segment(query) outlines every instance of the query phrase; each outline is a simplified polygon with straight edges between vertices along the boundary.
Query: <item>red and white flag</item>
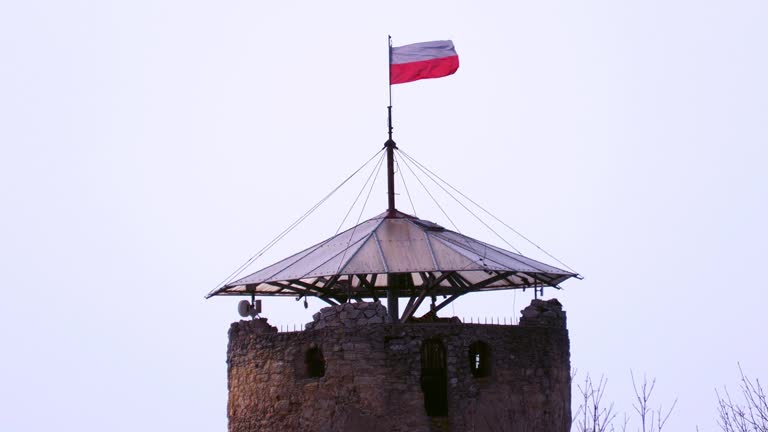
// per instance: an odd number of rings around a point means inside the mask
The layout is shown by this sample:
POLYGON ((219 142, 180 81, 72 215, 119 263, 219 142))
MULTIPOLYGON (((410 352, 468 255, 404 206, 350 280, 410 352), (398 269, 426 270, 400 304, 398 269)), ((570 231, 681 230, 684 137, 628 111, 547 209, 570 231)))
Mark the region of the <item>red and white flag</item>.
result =
POLYGON ((424 79, 444 77, 455 73, 459 66, 459 60, 452 41, 447 40, 418 43, 391 48, 390 65, 390 84, 399 84, 424 79))

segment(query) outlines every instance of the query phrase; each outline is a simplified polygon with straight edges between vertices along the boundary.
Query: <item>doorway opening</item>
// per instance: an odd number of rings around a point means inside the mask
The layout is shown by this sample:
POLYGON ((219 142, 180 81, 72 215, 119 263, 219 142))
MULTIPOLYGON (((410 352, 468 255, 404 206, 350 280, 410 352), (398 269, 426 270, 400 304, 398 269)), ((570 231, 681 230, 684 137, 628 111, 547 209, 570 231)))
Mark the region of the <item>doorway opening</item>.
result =
POLYGON ((447 384, 446 361, 445 348, 440 340, 428 340, 423 343, 421 351, 421 385, 424 396, 424 402, 427 415, 433 417, 447 416, 448 412, 447 384))

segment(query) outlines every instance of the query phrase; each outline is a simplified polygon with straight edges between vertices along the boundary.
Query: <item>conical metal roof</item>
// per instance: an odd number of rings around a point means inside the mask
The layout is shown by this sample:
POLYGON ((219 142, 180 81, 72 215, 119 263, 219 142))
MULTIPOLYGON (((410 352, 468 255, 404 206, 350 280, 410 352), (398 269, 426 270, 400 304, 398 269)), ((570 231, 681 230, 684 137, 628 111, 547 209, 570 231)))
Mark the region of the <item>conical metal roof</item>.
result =
POLYGON ((413 298, 448 294, 454 298, 469 292, 494 290, 534 288, 546 286, 556 287, 565 280, 578 275, 491 245, 444 228, 437 224, 394 210, 390 210, 298 253, 247 276, 229 283, 213 291, 208 295, 315 296, 333 304, 351 299, 382 298, 393 295, 413 298))

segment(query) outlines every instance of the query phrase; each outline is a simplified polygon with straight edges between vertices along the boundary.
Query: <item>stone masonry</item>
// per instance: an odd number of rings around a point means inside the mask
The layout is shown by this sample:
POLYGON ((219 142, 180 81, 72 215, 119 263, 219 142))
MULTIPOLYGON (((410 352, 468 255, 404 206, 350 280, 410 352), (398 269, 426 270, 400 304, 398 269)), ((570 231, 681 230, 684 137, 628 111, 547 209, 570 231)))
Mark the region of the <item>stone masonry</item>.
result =
POLYGON ((367 302, 347 303, 335 306, 326 307, 313 315, 313 321, 305 325, 307 330, 318 330, 327 327, 354 327, 360 325, 390 323, 390 318, 385 307, 378 301, 376 302, 367 302))
POLYGON ((565 315, 559 302, 535 300, 524 310, 520 325, 495 325, 444 323, 418 323, 394 324, 386 322, 386 310, 380 303, 356 303, 323 308, 303 332, 279 333, 263 319, 234 322, 229 333, 228 364, 229 404, 229 432, 281 431, 402 432, 454 431, 567 432, 570 428, 570 373, 569 344, 565 315), (447 416, 430 417, 425 410, 422 351, 425 341, 439 341, 445 352, 445 379, 447 383, 447 416), (488 349, 482 353, 488 366, 481 377, 474 371, 472 349, 479 341, 488 349), (323 361, 322 369, 308 367, 308 359, 323 361))

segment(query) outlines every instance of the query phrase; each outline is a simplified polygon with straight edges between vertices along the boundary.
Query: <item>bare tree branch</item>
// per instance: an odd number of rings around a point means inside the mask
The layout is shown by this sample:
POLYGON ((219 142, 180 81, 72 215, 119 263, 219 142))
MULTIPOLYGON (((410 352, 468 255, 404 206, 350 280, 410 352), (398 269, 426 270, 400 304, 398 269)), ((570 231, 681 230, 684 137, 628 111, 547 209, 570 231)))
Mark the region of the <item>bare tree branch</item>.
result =
MULTIPOLYGON (((580 397, 580 405, 573 415, 572 426, 578 432, 627 432, 630 420, 626 413, 623 416, 621 423, 614 424, 617 416, 613 403, 608 403, 604 400, 607 383, 607 379, 601 376, 598 382, 594 383, 588 374, 583 383, 576 386, 580 397)), ((656 383, 655 379, 650 381, 644 376, 642 382, 636 380, 632 371, 630 371, 636 400, 632 405, 639 418, 643 432, 661 432, 669 419, 677 403, 677 398, 668 410, 664 411, 661 405, 657 410, 652 409, 650 403, 652 394, 656 383)))
POLYGON ((739 388, 743 402, 734 402, 727 388, 723 388, 723 394, 715 390, 718 401, 718 424, 723 432, 768 432, 768 400, 764 389, 758 379, 753 380, 746 376, 739 363, 740 383, 739 388))

